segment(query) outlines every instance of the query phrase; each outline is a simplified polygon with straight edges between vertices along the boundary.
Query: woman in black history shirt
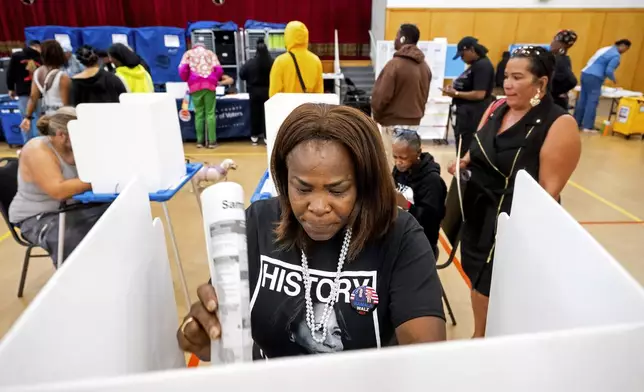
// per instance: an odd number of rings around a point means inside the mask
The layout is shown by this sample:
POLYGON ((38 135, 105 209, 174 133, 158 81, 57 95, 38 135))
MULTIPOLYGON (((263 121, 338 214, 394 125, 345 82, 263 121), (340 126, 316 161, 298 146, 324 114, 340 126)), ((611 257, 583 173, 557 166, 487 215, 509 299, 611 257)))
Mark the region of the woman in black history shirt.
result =
MULTIPOLYGON (((343 106, 316 104, 305 104, 295 109, 283 123, 276 138, 271 163, 271 171, 279 197, 255 202, 247 210, 247 233, 250 282, 252 336, 254 341, 254 358, 273 358, 296 354, 342 351, 392 345, 431 342, 445 339, 445 326, 440 284, 431 247, 421 227, 410 214, 397 208, 395 190, 389 171, 382 141, 375 122, 358 110, 343 106), (363 304, 378 305, 365 311, 357 306, 357 297, 369 298, 363 304), (302 297, 305 302, 305 328, 299 323, 302 297), (302 332, 307 333, 311 339, 302 339, 302 332)), ((180 346, 207 361, 210 357, 210 338, 219 338, 221 328, 216 316, 217 301, 213 287, 206 283, 198 288, 199 302, 195 303, 177 333, 180 346)))
POLYGON ((495 80, 494 66, 486 55, 488 51, 484 46, 478 43, 478 39, 471 37, 464 37, 457 45, 457 53, 454 59, 461 57, 469 66, 452 84, 443 90, 446 95, 452 97, 456 116, 454 128, 457 152, 460 139, 462 145, 459 157, 464 156, 469 149, 481 118, 486 109, 493 99, 492 96, 495 80))

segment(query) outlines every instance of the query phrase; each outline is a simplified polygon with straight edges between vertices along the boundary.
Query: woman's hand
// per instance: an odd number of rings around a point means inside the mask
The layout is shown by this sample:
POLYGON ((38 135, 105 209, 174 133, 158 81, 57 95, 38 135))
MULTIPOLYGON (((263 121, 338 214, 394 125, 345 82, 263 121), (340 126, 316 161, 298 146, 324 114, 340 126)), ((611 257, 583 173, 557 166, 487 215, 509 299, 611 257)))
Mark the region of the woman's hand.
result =
POLYGON ((221 334, 221 326, 215 313, 218 307, 218 302, 215 291, 212 285, 208 284, 202 284, 197 291, 199 301, 193 304, 188 315, 177 332, 177 339, 182 350, 193 353, 203 361, 210 361, 211 353, 211 341, 219 338, 221 334))
POLYGON ((21 123, 20 126, 20 127, 24 132, 28 132, 30 130, 31 126, 31 120, 26 118, 24 118, 21 123))
MULTIPOLYGON (((461 170, 466 169, 469 163, 469 159, 465 158, 461 158, 459 161, 459 165, 461 170)), ((456 169, 456 161, 451 161, 448 167, 448 171, 450 174, 455 175, 456 169)))
POLYGON ((406 210, 409 204, 408 200, 405 197, 402 193, 398 192, 396 192, 396 197, 397 205, 402 208, 406 210))

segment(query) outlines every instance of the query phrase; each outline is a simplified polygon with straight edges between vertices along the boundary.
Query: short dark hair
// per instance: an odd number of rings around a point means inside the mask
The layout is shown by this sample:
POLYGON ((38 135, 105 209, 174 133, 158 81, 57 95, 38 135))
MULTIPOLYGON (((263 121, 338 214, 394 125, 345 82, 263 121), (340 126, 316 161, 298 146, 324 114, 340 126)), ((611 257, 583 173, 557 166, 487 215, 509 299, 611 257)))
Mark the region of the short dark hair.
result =
POLYGON ((514 50, 511 56, 513 58, 524 58, 528 59, 530 63, 529 70, 534 76, 536 79, 546 76, 550 83, 555 67, 556 59, 553 53, 545 48, 540 46, 524 46, 514 50))
POLYGON ((631 41, 628 39, 621 39, 617 41, 616 40, 615 45, 618 46, 623 45, 629 47, 632 45, 631 41))
POLYGON ((277 190, 282 212, 279 225, 276 229, 277 241, 281 243, 283 249, 290 249, 296 246, 302 249, 308 241, 306 234, 293 213, 288 196, 288 169, 287 160, 292 150, 302 143, 315 140, 336 142, 342 144, 350 154, 355 170, 355 180, 357 191, 357 199, 348 224, 353 230, 352 242, 348 254, 349 260, 354 259, 369 241, 379 238, 388 232, 397 217, 395 189, 380 133, 375 122, 361 111, 347 106, 307 103, 298 107, 285 119, 278 132, 274 144, 271 160, 271 173, 277 190))
POLYGON ((53 40, 47 40, 42 43, 41 48, 41 54, 43 62, 43 65, 55 69, 64 67, 67 61, 64 51, 61 46, 57 41, 53 40))
POLYGON ((28 47, 39 46, 41 45, 41 42, 38 40, 29 40, 27 44, 28 47))
POLYGON ((400 27, 401 36, 404 36, 406 39, 405 43, 413 44, 417 44, 420 38, 420 32, 416 25, 412 24, 402 24, 400 27))

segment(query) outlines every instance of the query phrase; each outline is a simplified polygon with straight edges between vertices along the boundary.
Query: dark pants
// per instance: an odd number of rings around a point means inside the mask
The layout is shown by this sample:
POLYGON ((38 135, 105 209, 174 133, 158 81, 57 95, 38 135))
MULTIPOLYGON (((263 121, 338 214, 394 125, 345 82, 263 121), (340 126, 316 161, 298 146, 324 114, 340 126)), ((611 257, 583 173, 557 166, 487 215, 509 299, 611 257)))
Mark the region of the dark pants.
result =
POLYGON ((255 87, 249 92, 250 100, 251 128, 251 135, 255 137, 260 137, 265 136, 265 111, 264 104, 268 99, 268 88, 259 88, 255 87))
POLYGON ((577 103, 575 108, 574 115, 579 127, 590 130, 594 129, 597 108, 601 94, 601 88, 603 83, 603 79, 593 75, 582 73, 581 78, 581 89, 577 103))
MULTIPOLYGON (((30 242, 43 248, 50 254, 55 266, 57 265, 58 247, 59 217, 58 213, 38 215, 27 219, 17 225, 20 229, 23 237, 30 242)), ((65 260, 82 240, 107 209, 110 204, 102 204, 93 206, 69 211, 65 213, 65 231, 63 255, 65 260)))

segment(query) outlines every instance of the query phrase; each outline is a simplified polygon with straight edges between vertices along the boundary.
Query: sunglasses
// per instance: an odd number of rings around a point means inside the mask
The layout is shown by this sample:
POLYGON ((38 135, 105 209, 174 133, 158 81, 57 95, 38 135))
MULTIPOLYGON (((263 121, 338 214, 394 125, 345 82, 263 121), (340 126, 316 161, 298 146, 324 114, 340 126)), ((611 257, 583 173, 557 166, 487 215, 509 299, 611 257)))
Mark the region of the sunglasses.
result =
POLYGON ((416 130, 401 128, 395 128, 393 132, 394 137, 395 136, 398 136, 402 134, 417 134, 417 132, 416 130))
POLYGON ((511 57, 533 57, 537 58, 544 50, 544 48, 532 46, 522 46, 524 47, 515 48, 511 54, 511 57))

